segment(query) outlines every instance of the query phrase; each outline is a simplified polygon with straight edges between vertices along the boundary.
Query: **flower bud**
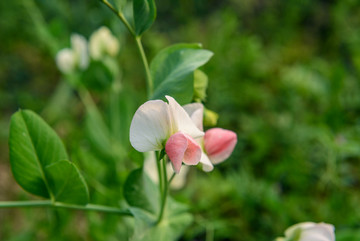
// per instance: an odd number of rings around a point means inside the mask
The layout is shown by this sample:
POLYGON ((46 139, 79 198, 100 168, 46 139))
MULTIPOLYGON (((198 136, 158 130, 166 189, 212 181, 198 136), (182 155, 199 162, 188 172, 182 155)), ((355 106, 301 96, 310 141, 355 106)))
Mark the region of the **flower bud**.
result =
POLYGON ((74 71, 76 66, 74 53, 71 49, 67 48, 66 48, 59 51, 56 56, 56 63, 60 71, 65 74, 68 74, 74 71))
POLYGON ((204 125, 206 126, 213 127, 211 126, 216 126, 219 116, 216 112, 210 110, 205 108, 204 113, 204 125))
POLYGON ((75 59, 75 62, 77 66, 78 67, 82 70, 84 70, 88 67, 89 63, 89 57, 88 53, 87 40, 82 36, 78 34, 72 34, 71 37, 71 43, 75 59))
POLYGON ((236 133, 232 131, 219 128, 212 128, 205 132, 204 141, 204 147, 207 154, 212 164, 217 164, 224 161, 230 156, 234 149, 237 142, 237 137, 236 133))
POLYGON ((120 46, 118 40, 115 38, 107 27, 103 26, 96 31, 91 35, 89 44, 90 52, 91 57, 95 60, 99 60, 103 58, 104 56, 108 55, 113 57, 117 55, 119 51, 120 46))
POLYGON ((295 241, 335 241, 334 226, 330 224, 323 223, 303 222, 304 223, 299 223, 292 226, 288 228, 285 232, 285 238, 277 238, 276 241, 286 241, 290 240, 295 241))
POLYGON ((195 70, 194 73, 194 100, 199 101, 204 101, 206 98, 206 92, 208 84, 208 78, 206 74, 203 71, 199 70, 195 70))

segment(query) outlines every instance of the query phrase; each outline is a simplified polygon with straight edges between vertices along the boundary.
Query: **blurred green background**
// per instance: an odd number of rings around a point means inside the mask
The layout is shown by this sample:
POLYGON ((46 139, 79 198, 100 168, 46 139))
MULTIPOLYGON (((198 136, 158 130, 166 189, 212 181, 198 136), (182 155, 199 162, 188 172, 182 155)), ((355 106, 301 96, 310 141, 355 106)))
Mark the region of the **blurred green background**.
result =
MULTIPOLYGON (((218 126, 238 132, 238 144, 232 156, 210 173, 204 173, 194 168, 188 176, 187 185, 181 190, 172 193, 175 198, 189 205, 195 217, 194 223, 180 240, 222 240, 267 241, 281 235, 288 226, 303 221, 325 222, 335 224, 337 241, 360 240, 360 165, 360 2, 356 0, 329 1, 231 0, 157 0, 158 15, 155 24, 143 37, 145 50, 150 60, 164 47, 177 42, 200 42, 216 55, 201 69, 210 77, 206 107, 220 114, 218 126)), ((133 41, 117 18, 98 1, 62 0, 17 0, 0 1, 0 200, 35 199, 18 187, 9 168, 7 140, 10 117, 18 108, 31 109, 42 115, 63 139, 72 158, 83 172, 90 187, 92 203, 115 205, 122 199, 121 186, 129 170, 140 164, 142 156, 133 150, 122 160, 99 153, 93 147, 84 123, 84 108, 76 92, 64 88, 62 77, 55 64, 54 57, 57 51, 68 46, 71 33, 79 33, 87 37, 102 25, 108 26, 121 42, 121 49, 118 60, 126 93, 124 97, 128 108, 122 123, 128 123, 137 107, 146 100, 145 79, 139 55, 133 41), (118 173, 108 171, 119 162, 128 170, 118 173), (130 159, 139 160, 135 164, 130 159)), ((0 209, 0 240, 125 240, 129 237, 131 221, 115 215, 77 212, 41 208, 37 209, 0 209)), ((107 113, 106 93, 94 90, 92 94, 102 110, 107 113)), ((128 142, 123 148, 131 148, 128 142)))

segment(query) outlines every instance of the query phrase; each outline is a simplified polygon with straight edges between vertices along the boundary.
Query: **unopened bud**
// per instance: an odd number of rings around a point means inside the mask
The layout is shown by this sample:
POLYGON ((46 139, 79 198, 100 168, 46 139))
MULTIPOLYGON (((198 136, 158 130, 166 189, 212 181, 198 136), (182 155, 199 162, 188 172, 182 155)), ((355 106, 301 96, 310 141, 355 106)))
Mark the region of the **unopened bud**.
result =
POLYGON ((203 71, 199 70, 195 70, 194 73, 194 100, 199 101, 204 101, 206 98, 206 92, 208 84, 208 78, 206 74, 203 71))
POLYGON ((204 125, 206 126, 213 127, 211 126, 216 126, 217 122, 219 117, 217 113, 208 109, 205 108, 204 113, 204 125))

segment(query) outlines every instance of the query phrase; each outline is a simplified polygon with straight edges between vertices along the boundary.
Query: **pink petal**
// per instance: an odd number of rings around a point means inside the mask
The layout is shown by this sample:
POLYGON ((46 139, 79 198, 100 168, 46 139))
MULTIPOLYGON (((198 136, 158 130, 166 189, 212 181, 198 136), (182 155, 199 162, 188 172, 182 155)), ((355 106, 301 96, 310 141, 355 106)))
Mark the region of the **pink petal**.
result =
POLYGON ((204 141, 204 147, 206 151, 209 158, 213 164, 216 164, 221 162, 227 159, 231 154, 237 142, 237 135, 233 131, 227 130, 220 128, 213 128, 205 132, 204 141))
POLYGON ((201 158, 202 151, 200 146, 191 136, 184 134, 187 139, 188 143, 188 146, 184 156, 183 162, 188 165, 197 165, 199 162, 201 158))
POLYGON ((188 165, 196 165, 200 161, 201 155, 201 148, 197 142, 194 139, 187 135, 180 132, 178 132, 170 136, 165 146, 165 150, 173 166, 175 172, 179 174, 182 163, 183 162, 188 165))

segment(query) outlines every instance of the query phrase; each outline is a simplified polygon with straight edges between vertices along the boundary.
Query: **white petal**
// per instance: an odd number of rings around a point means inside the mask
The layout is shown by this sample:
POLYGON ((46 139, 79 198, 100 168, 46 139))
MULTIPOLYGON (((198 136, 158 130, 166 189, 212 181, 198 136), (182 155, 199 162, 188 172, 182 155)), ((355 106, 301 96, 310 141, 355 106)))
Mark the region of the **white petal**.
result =
POLYGON ((118 53, 120 45, 119 46, 119 41, 113 36, 111 32, 107 27, 103 26, 102 26, 91 35, 89 43, 89 48, 91 57, 96 60, 100 60, 103 57, 107 55, 114 56, 118 53))
POLYGON ((80 69, 84 69, 83 70, 87 68, 89 64, 89 58, 88 51, 87 40, 82 35, 76 34, 72 34, 71 37, 71 42, 72 48, 75 54, 77 59, 77 63, 80 69))
POLYGON ((103 52, 103 44, 100 33, 100 29, 96 31, 90 36, 89 43, 89 51, 91 56, 94 60, 98 60, 101 59, 103 52))
POLYGON ((130 141, 132 146, 137 150, 141 152, 160 150, 164 148, 164 143, 170 135, 170 121, 168 105, 164 102, 160 100, 152 100, 147 102, 140 106, 134 115, 130 128, 130 141))
POLYGON ((295 232, 299 231, 300 233, 299 241, 335 241, 334 226, 330 224, 322 223, 307 222, 303 222, 294 225, 288 228, 285 232, 285 236, 288 238, 292 237, 295 233, 295 232))
POLYGON ((309 241, 307 240, 316 241, 335 241, 334 228, 334 226, 329 224, 321 223, 317 224, 317 225, 303 230, 300 237, 300 241, 309 241))
POLYGON ((291 226, 285 230, 285 236, 288 237, 292 236, 294 232, 298 229, 303 229, 310 228, 316 226, 316 223, 312 222, 301 222, 303 223, 298 223, 291 226))
POLYGON ((167 99, 169 103, 170 118, 171 120, 172 132, 173 134, 179 131, 180 131, 189 135, 194 138, 198 138, 199 137, 204 136, 204 132, 198 129, 190 117, 182 107, 177 103, 175 99, 169 96, 166 96, 167 99))
POLYGON ((67 74, 73 72, 75 69, 75 58, 74 53, 71 49, 67 48, 66 48, 59 51, 56 56, 56 63, 58 67, 61 72, 67 74))
POLYGON ((202 167, 203 171, 208 172, 212 171, 214 167, 213 166, 208 157, 204 152, 202 152, 201 159, 200 158, 200 163, 202 163, 202 167))
POLYGON ((202 131, 203 131, 203 116, 204 106, 200 103, 193 103, 183 106, 183 107, 190 117, 196 126, 196 127, 202 131))

